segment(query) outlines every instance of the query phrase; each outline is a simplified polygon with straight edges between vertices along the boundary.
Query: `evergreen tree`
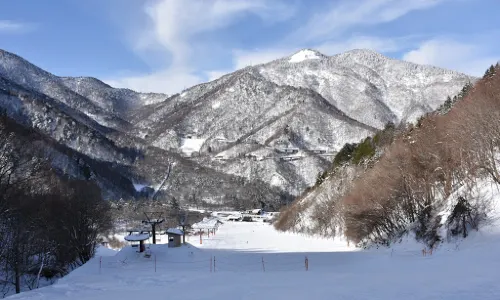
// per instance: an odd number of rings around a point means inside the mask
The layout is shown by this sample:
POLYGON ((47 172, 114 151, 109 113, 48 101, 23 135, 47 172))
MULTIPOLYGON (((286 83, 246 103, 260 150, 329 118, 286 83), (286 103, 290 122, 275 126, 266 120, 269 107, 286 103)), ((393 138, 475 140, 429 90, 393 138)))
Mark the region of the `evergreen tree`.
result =
POLYGON ((327 176, 327 172, 326 171, 324 172, 319 172, 317 176, 316 183, 317 186, 321 185, 323 183, 327 176))
POLYGON ((452 105, 452 100, 450 96, 449 95, 444 103, 444 108, 447 109, 451 109, 452 105))
MULTIPOLYGON (((486 71, 483 77, 484 78, 488 78, 492 77, 495 73, 495 66, 491 65, 486 71)), ((497 64, 498 66, 498 63, 497 64)))
POLYGON ((473 216, 475 214, 474 209, 468 201, 464 197, 460 196, 452 212, 448 218, 447 224, 451 234, 454 236, 458 235, 462 235, 463 238, 466 238, 468 234, 467 225, 470 225, 472 228, 477 229, 476 223, 473 216))
POLYGON ((472 84, 469 80, 469 82, 465 84, 461 91, 460 91, 458 95, 458 99, 461 99, 465 97, 472 88, 472 84))

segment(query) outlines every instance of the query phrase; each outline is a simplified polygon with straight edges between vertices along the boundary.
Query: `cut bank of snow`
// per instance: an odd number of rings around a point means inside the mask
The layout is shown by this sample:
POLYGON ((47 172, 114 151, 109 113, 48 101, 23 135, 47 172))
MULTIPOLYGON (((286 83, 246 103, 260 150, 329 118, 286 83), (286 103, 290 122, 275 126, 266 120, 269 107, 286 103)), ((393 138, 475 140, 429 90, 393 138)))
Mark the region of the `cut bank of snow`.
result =
POLYGON ((96 250, 96 257, 105 256, 115 256, 119 251, 102 246, 99 246, 96 250))
POLYGON ((311 50, 306 49, 298 52, 291 56, 289 60, 290 63, 295 63, 300 62, 311 59, 317 59, 321 58, 317 55, 317 53, 311 50))
POLYGON ((422 299, 468 299, 495 300, 500 299, 500 283, 498 279, 500 242, 497 236, 486 245, 479 247, 462 247, 456 251, 435 251, 432 256, 423 257, 418 249, 407 251, 402 255, 385 251, 354 251, 343 242, 309 237, 275 231, 272 226, 264 223, 224 222, 215 235, 204 233, 201 245, 199 236, 187 236, 191 245, 177 248, 169 248, 165 245, 150 245, 149 258, 137 252, 136 248, 126 247, 115 256, 95 258, 51 286, 13 296, 12 299, 43 299, 60 300, 69 298, 102 300, 113 299, 127 300, 164 298, 177 299, 304 299, 422 299), (307 257, 308 271, 304 268, 307 257))
POLYGON ((180 148, 182 152, 188 155, 190 155, 194 152, 198 152, 201 148, 203 144, 205 141, 205 139, 201 139, 193 138, 189 139, 185 138, 186 139, 181 139, 181 146, 180 148))

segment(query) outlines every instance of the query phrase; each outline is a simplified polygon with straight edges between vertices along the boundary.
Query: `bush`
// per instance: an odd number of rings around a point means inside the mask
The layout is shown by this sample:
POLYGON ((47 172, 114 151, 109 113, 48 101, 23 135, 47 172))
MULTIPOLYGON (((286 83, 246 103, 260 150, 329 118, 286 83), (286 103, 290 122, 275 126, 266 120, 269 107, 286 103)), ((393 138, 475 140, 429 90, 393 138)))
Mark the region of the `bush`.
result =
POLYGON ((480 212, 477 206, 471 205, 464 197, 460 196, 451 213, 448 218, 447 223, 448 231, 451 236, 456 236, 460 235, 465 239, 468 235, 469 228, 472 229, 478 230, 478 226, 480 222, 480 220, 484 218, 484 213, 480 212))

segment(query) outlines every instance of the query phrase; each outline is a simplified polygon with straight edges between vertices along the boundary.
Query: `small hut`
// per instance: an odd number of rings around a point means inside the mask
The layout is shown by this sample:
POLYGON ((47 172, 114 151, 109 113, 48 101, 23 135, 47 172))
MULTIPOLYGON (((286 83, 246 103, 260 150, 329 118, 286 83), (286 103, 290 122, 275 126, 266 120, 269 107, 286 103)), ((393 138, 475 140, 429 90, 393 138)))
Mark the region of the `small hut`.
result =
POLYGON ((183 231, 177 228, 170 228, 168 229, 167 229, 166 233, 168 236, 168 247, 171 248, 176 247, 180 247, 181 245, 181 238, 183 235, 183 231))

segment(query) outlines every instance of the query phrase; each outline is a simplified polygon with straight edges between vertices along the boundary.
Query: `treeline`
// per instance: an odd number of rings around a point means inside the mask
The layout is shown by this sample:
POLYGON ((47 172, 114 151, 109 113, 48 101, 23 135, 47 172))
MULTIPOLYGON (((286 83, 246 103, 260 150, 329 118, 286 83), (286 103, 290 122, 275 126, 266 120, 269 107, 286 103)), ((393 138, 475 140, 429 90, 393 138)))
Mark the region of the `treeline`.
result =
POLYGON ((5 296, 13 291, 17 293, 26 288, 31 289, 37 287, 45 281, 60 277, 92 258, 99 240, 99 234, 110 229, 112 224, 109 214, 109 204, 102 199, 100 189, 93 182, 85 180, 71 180, 53 171, 47 158, 42 142, 34 139, 34 133, 18 125, 4 114, 0 114, 0 285, 0 292, 5 296))
MULTIPOLYGON (((312 206, 323 206, 322 211, 326 211, 328 207, 332 207, 328 222, 340 230, 329 231, 358 243, 386 243, 410 231, 414 232, 417 238, 431 246, 443 239, 439 233, 444 223, 448 235, 460 235, 465 237, 470 229, 476 229, 487 214, 487 208, 485 202, 478 199, 474 189, 480 179, 488 178, 496 183, 500 183, 500 73, 499 65, 490 67, 485 76, 474 85, 467 85, 456 98, 436 112, 428 114, 419 120, 416 125, 409 125, 401 132, 396 131, 389 146, 380 148, 371 148, 373 137, 354 147, 347 145, 339 154, 348 160, 348 165, 337 164, 334 169, 338 173, 327 174, 324 185, 338 188, 323 188, 327 194, 318 193, 313 197, 320 202, 298 202, 312 206), (379 150, 380 155, 365 168, 355 168, 358 153, 364 157, 372 157, 379 150), (440 214, 450 201, 454 203, 448 220, 442 220, 440 214), (356 175, 344 176, 338 171, 347 168, 355 171, 356 175), (332 180, 349 179, 343 188, 332 180), (460 194, 452 194, 458 187, 462 187, 460 194)), ((289 211, 299 210, 296 204, 283 214, 281 218, 293 218, 300 214, 289 211)), ((291 220, 280 220, 277 224, 279 229, 290 229, 291 220)), ((316 224, 325 223, 325 214, 322 220, 311 220, 316 224)), ((309 209, 313 213, 319 209, 309 209)))

